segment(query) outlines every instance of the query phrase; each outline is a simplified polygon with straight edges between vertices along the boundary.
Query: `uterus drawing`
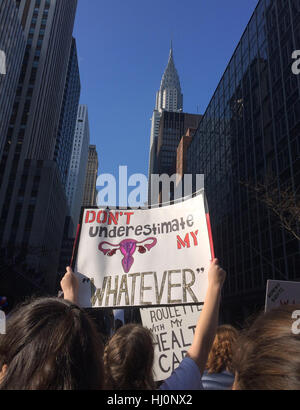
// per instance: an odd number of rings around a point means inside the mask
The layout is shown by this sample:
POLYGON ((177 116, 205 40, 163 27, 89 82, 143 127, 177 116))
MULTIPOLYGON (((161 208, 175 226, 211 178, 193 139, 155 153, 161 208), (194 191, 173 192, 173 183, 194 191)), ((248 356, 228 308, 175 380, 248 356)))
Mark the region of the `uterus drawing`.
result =
POLYGON ((125 273, 129 272, 134 262, 134 258, 133 256, 137 248, 140 254, 145 254, 147 250, 150 251, 157 243, 157 239, 152 237, 146 239, 142 241, 137 241, 133 239, 126 239, 122 241, 118 244, 112 244, 108 242, 101 242, 98 247, 99 251, 100 251, 105 255, 110 257, 115 255, 118 250, 120 250, 123 256, 122 261, 122 266, 125 273), (103 247, 108 244, 109 248, 103 247))

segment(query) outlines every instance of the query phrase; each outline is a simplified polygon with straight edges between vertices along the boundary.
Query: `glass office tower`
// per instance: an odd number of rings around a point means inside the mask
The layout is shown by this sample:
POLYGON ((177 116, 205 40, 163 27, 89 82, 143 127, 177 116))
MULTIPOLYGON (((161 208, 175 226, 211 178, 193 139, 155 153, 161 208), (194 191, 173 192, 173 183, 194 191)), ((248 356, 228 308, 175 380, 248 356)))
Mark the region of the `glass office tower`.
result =
MULTIPOLYGON (((15 2, 8 0, 0 1, 0 158, 1 156, 5 141, 5 137, 12 112, 14 101, 23 59, 26 43, 15 2)), ((0 168, 0 174, 2 171, 0 168)))
POLYGON ((210 210, 216 254, 228 273, 223 300, 223 320, 241 324, 246 317, 264 305, 266 281, 270 279, 300 280, 300 242, 282 227, 273 212, 262 204, 259 197, 251 194, 249 188, 262 184, 278 191, 278 197, 288 186, 295 197, 300 184, 300 77, 292 73, 292 52, 300 48, 300 2, 296 0, 260 0, 213 96, 188 151, 188 171, 195 174, 204 172, 206 189, 210 210))
POLYGON ((80 97, 81 86, 76 42, 75 38, 73 38, 69 59, 68 71, 66 80, 63 100, 59 124, 58 134, 56 140, 54 155, 54 159, 57 163, 62 183, 66 190, 66 186, 71 157, 76 124, 77 119, 77 115, 80 97))
MULTIPOLYGON (((26 44, 26 48, 15 94, 13 106, 6 132, 0 137, 4 139, 3 151, 0 164, 0 265, 5 267, 5 275, 0 275, 0 288, 3 289, 11 281, 6 294, 14 293, 13 288, 18 276, 26 277, 33 285, 32 294, 38 288, 50 295, 54 290, 65 218, 67 211, 67 203, 65 189, 62 184, 57 163, 53 160, 68 69, 74 23, 77 5, 77 0, 60 1, 52 0, 19 0, 14 2, 17 6, 19 19, 23 28, 26 44), (10 261, 19 261, 13 263, 11 268, 10 261)), ((30 294, 20 289, 20 297, 30 294)))

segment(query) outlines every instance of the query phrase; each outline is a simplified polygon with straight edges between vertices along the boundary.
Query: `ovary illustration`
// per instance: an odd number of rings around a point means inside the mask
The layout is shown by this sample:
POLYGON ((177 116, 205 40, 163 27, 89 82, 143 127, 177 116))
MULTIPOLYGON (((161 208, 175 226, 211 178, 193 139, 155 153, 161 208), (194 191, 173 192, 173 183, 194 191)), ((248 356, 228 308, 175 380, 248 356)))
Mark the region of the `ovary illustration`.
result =
POLYGON ((101 242, 98 247, 98 248, 104 255, 108 256, 112 256, 116 254, 117 250, 120 250, 123 256, 122 260, 122 264, 124 272, 127 273, 129 272, 133 264, 134 260, 133 256, 137 248, 139 253, 144 254, 146 250, 150 251, 152 247, 154 247, 157 242, 156 238, 151 237, 142 241, 138 241, 131 239, 126 239, 122 241, 118 244, 112 244, 108 242, 101 242), (103 247, 108 244, 109 248, 103 247))

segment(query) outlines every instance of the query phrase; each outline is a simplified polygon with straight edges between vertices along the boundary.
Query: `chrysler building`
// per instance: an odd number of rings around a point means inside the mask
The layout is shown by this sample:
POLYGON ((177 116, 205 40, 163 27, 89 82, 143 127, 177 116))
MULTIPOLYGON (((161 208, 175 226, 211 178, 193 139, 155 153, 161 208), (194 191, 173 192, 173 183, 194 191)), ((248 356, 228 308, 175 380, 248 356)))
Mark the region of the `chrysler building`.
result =
POLYGON ((179 77, 174 63, 172 42, 167 66, 162 78, 160 88, 156 95, 156 105, 154 111, 153 111, 150 140, 149 169, 148 175, 149 191, 149 201, 150 203, 151 181, 151 174, 157 173, 157 142, 161 116, 163 111, 174 112, 183 112, 183 97, 179 77))

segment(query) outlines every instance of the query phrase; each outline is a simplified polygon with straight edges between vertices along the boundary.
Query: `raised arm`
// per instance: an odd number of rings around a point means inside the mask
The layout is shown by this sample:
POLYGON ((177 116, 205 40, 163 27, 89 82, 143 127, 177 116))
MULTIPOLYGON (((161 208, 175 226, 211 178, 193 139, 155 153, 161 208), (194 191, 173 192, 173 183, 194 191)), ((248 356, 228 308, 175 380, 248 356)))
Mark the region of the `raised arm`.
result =
POLYGON ((221 290, 227 273, 220 267, 217 259, 214 259, 211 264, 208 274, 208 287, 205 298, 204 306, 196 327, 193 342, 187 353, 187 355, 195 361, 199 367, 202 376, 205 369, 209 353, 211 349, 215 336, 218 324, 221 294, 221 290))
POLYGON ((68 300, 74 304, 78 304, 78 293, 79 285, 77 277, 76 277, 71 268, 72 267, 66 267, 66 272, 60 283, 62 290, 64 294, 64 299, 68 300))

